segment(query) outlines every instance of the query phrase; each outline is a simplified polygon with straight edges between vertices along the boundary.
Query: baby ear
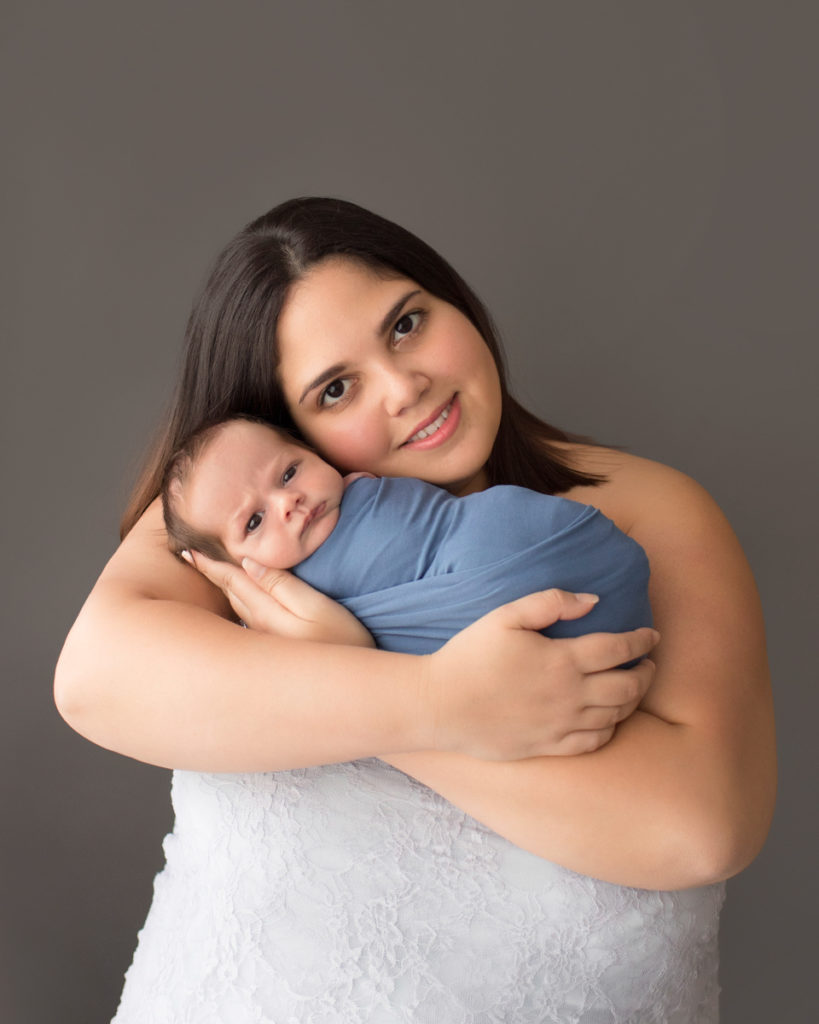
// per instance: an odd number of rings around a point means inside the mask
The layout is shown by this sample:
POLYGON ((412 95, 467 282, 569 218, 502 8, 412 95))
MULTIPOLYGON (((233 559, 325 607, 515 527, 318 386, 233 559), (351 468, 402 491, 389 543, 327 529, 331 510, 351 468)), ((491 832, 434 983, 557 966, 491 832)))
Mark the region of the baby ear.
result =
POLYGON ((342 478, 343 481, 344 491, 353 481, 364 478, 378 479, 375 475, 368 472, 361 471, 348 474, 342 478))

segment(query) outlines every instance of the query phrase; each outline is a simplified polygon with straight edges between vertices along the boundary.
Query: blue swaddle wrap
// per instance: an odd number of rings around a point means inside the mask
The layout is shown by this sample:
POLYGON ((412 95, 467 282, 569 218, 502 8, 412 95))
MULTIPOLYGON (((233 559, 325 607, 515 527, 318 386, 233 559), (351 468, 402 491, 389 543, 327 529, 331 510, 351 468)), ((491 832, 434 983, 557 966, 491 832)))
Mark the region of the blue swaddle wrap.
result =
POLYGON ((535 591, 552 587, 599 594, 600 602, 582 619, 558 622, 543 631, 549 637, 566 637, 601 631, 619 632, 653 624, 648 597, 649 562, 641 546, 621 532, 608 518, 590 506, 512 486, 498 486, 459 499, 432 485, 408 478, 363 479, 353 482, 345 493, 338 524, 322 547, 293 570, 303 580, 344 604, 366 625, 381 648, 409 653, 431 653, 464 627, 499 605, 535 591))

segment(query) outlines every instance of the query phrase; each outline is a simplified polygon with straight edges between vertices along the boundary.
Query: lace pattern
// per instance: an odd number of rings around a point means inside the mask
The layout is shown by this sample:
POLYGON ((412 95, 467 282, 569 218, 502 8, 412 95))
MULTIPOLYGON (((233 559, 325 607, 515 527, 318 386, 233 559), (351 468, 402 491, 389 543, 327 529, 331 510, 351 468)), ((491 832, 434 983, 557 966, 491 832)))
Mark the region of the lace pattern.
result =
POLYGON ((688 1024, 717 1022, 717 926, 723 885, 670 893, 619 887, 584 877, 520 850, 403 773, 372 759, 331 766, 267 774, 174 773, 172 791, 177 823, 164 842, 166 865, 155 881, 153 903, 128 974, 115 1024, 397 1024, 546 1024, 688 1024))

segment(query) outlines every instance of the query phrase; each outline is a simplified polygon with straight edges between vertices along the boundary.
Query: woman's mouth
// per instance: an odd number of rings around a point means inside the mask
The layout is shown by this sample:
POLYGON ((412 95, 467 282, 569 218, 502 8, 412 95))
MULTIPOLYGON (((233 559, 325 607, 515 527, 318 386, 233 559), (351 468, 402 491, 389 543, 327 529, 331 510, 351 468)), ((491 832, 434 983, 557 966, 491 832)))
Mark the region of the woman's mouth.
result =
POLYGON ((411 447, 416 450, 424 450, 436 447, 451 437, 457 427, 460 417, 460 404, 456 393, 451 400, 430 419, 424 423, 403 443, 402 447, 411 447))

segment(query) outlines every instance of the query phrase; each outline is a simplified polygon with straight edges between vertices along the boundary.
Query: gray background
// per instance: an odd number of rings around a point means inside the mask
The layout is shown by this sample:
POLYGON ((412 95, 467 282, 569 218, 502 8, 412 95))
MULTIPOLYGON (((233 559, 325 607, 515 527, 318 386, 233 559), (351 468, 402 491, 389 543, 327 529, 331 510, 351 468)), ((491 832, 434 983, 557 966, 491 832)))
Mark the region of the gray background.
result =
POLYGON ((53 711, 49 687, 61 640, 116 540, 116 525, 135 463, 169 394, 188 305, 216 250, 246 221, 291 194, 333 194, 359 201, 407 225, 445 253, 488 301, 507 339, 514 380, 524 400, 554 422, 678 466, 708 486, 733 520, 757 574, 767 614, 781 749, 781 791, 772 837, 757 862, 730 885, 722 935, 723 1020, 728 1024, 812 1019, 816 827, 811 755, 818 717, 811 606, 818 572, 807 530, 813 523, 817 305, 809 287, 817 282, 816 7, 810 2, 435 3, 420 2, 62 3, 4 4, 0 61, 4 114, 3 423, 4 541, 2 922, 0 1013, 9 1021, 95 1024, 113 1014, 169 826, 168 773, 99 750, 72 733, 53 711))

